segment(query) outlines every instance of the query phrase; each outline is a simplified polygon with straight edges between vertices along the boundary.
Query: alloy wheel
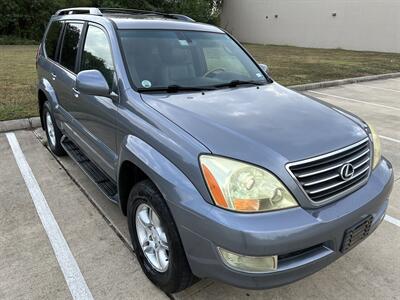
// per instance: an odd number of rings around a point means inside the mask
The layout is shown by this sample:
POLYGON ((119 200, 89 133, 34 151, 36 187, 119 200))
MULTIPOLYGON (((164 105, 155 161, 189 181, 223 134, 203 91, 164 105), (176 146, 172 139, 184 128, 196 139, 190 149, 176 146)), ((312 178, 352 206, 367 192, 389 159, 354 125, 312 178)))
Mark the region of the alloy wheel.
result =
POLYGON ((148 261, 157 271, 162 273, 167 271, 169 263, 169 249, 167 237, 164 229, 162 226, 159 218, 155 211, 147 204, 140 204, 136 211, 135 221, 137 234, 140 245, 145 256, 148 261))

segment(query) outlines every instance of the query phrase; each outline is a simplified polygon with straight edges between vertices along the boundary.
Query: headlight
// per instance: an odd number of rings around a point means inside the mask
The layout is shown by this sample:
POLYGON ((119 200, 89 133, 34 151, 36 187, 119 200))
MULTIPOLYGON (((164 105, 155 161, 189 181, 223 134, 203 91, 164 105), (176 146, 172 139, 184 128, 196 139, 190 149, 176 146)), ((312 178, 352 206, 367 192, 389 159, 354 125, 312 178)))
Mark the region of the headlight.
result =
POLYGON ((381 159, 381 144, 380 139, 375 129, 372 125, 367 123, 367 124, 369 127, 370 134, 370 138, 373 144, 373 161, 372 163, 373 169, 377 166, 381 159))
POLYGON ((207 155, 201 155, 200 160, 201 168, 207 185, 214 201, 217 206, 222 207, 226 209, 243 212, 253 212, 270 211, 298 206, 294 198, 281 182, 272 174, 262 169, 255 166, 230 159, 207 155))

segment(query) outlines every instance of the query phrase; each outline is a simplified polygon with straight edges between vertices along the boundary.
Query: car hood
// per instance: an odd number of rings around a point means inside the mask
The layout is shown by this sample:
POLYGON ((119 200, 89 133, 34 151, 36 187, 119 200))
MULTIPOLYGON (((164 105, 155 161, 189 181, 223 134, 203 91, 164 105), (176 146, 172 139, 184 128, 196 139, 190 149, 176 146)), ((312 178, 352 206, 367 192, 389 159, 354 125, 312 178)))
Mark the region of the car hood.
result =
POLYGON ((143 100, 149 105, 186 131, 208 148, 214 154, 231 157, 259 164, 284 163, 303 159, 326 153, 349 145, 366 137, 365 131, 355 122, 326 104, 288 89, 276 83, 271 83, 258 88, 253 86, 219 90, 201 93, 157 94, 142 94, 143 100))

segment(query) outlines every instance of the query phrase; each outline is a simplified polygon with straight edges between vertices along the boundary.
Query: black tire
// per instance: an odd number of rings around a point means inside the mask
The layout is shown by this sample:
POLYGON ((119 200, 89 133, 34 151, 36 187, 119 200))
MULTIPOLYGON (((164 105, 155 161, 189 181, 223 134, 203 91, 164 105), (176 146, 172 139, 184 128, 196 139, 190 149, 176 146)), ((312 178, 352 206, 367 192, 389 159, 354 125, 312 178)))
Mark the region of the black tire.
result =
POLYGON ((145 180, 136 184, 132 189, 129 196, 127 207, 127 214, 129 230, 133 246, 138 260, 141 266, 143 271, 150 280, 158 287, 166 293, 173 293, 178 292, 188 287, 194 283, 195 278, 191 271, 175 224, 165 201, 163 197, 154 184, 149 180, 145 180), (151 264, 145 256, 139 242, 135 222, 136 211, 140 204, 146 204, 152 208, 157 214, 164 229, 167 237, 169 250, 169 260, 168 269, 162 273, 158 272, 151 264))
POLYGON ((42 119, 44 123, 44 128, 46 133, 48 146, 52 152, 53 153, 57 156, 64 156, 66 153, 64 149, 61 144, 61 139, 63 135, 58 127, 52 114, 50 109, 50 105, 47 101, 43 104, 42 115, 42 119), (49 114, 52 121, 53 126, 54 130, 54 144, 52 143, 50 139, 47 121, 47 114, 49 114))

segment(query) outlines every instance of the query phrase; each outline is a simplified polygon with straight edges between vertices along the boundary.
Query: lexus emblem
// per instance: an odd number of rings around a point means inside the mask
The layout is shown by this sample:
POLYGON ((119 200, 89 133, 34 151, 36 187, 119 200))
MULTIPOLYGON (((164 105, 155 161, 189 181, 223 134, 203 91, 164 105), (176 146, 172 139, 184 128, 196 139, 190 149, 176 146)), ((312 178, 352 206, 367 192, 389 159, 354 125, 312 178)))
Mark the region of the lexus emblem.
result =
POLYGON ((341 178, 345 181, 350 180, 354 175, 355 170, 352 164, 348 163, 347 163, 343 165, 340 170, 340 174, 341 178))

